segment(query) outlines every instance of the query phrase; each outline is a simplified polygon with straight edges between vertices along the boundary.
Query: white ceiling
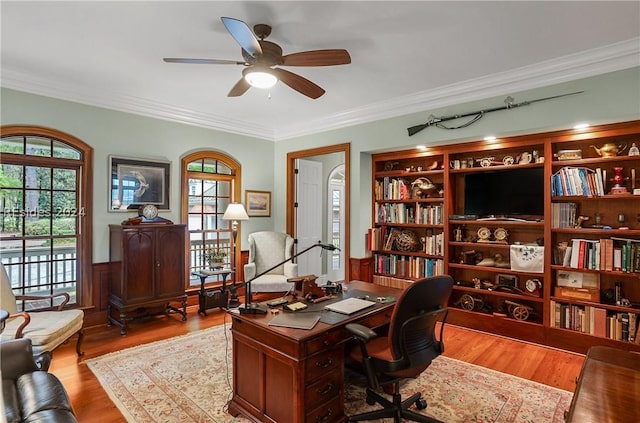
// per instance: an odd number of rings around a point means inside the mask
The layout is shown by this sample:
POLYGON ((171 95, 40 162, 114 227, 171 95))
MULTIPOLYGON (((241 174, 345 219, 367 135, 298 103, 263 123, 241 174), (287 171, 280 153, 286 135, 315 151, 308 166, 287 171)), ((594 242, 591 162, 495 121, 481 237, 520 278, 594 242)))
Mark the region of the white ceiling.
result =
POLYGON ((281 139, 542 86, 640 65, 640 2, 541 1, 527 2, 435 2, 361 1, 319 2, 127 1, 19 2, 1 1, 1 83, 3 87, 273 140, 281 139), (280 44, 285 54, 314 49, 343 48, 351 52, 352 64, 332 67, 287 67, 324 88, 327 94, 314 101, 280 83, 268 92, 253 88, 240 98, 227 98, 227 93, 240 77, 243 66, 166 64, 162 57, 185 57, 242 60, 240 48, 221 23, 220 16, 236 17, 251 26, 262 22, 274 27, 268 40, 280 44))

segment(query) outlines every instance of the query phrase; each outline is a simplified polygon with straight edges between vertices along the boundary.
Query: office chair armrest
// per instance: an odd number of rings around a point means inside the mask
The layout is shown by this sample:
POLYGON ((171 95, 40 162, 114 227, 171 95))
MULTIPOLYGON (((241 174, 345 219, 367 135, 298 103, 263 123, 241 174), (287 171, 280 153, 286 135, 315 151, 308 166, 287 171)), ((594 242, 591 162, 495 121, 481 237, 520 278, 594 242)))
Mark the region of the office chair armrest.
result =
POLYGON ((53 299, 57 297, 64 297, 63 301, 58 306, 46 308, 41 310, 51 310, 62 311, 65 305, 70 301, 70 297, 68 293, 63 292, 58 294, 46 295, 16 295, 16 301, 36 300, 40 300, 53 299))
POLYGON ((350 332, 357 340, 366 343, 373 339, 377 337, 377 333, 371 329, 363 325, 355 323, 350 323, 345 326, 346 330, 350 332))

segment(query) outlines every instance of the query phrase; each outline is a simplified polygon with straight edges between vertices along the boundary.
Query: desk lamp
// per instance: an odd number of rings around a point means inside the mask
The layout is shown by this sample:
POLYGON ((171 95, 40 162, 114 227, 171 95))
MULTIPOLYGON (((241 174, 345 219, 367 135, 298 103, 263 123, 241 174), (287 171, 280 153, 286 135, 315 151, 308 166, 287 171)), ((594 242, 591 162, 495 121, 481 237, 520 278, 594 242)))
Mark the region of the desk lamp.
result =
POLYGON ((232 287, 230 287, 231 297, 229 303, 229 307, 236 307, 240 305, 237 294, 237 290, 235 281, 236 275, 235 271, 236 253, 235 255, 238 227, 238 221, 248 220, 249 218, 244 207, 241 203, 229 203, 222 218, 224 220, 231 220, 232 222, 233 256, 232 269, 234 276, 232 287))

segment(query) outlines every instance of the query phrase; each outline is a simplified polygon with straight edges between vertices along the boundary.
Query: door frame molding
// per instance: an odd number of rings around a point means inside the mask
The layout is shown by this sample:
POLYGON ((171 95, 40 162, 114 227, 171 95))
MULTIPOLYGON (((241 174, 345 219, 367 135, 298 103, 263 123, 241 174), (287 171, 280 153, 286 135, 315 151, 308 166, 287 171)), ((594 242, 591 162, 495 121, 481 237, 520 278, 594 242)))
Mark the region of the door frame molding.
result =
POLYGON ((345 241, 344 245, 345 263, 345 281, 350 281, 350 267, 348 264, 350 261, 350 143, 339 144, 291 152, 287 153, 286 200, 286 231, 295 238, 295 212, 294 208, 295 194, 295 177, 294 172, 296 160, 312 156, 335 153, 344 153, 345 177, 345 241))

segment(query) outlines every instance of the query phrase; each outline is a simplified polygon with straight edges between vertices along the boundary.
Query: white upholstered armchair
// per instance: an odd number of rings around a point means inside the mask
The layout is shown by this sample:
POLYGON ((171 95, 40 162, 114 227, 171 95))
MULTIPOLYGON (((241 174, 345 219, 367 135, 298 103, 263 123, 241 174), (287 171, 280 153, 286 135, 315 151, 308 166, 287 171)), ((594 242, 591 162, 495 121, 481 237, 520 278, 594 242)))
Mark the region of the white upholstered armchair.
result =
POLYGON ((261 273, 292 256, 294 239, 289 235, 281 232, 262 231, 250 234, 248 238, 249 244, 249 253, 248 264, 244 264, 244 277, 246 282, 252 280, 251 284, 251 291, 255 293, 260 292, 284 292, 289 290, 294 284, 286 281, 289 278, 298 276, 297 264, 290 261, 274 269, 267 274, 251 280, 257 275, 261 273))

